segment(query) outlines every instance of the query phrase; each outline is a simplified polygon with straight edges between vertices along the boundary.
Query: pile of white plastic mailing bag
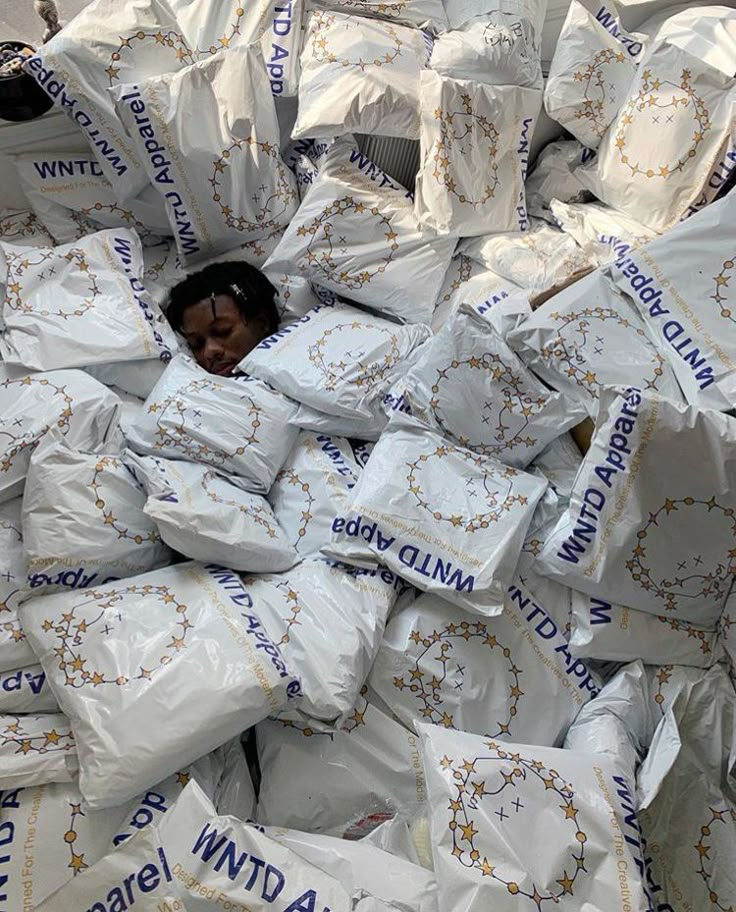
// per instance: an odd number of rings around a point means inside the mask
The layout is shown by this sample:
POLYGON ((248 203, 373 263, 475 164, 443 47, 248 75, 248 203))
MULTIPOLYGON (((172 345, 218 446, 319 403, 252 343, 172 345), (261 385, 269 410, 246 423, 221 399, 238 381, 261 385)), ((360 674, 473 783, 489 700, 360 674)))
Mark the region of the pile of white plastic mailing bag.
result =
POLYGON ((97 0, 27 61, 26 70, 79 128, 79 151, 18 154, 14 165, 31 209, 0 213, 0 910, 12 912, 729 912, 736 908, 736 588, 736 192, 736 9, 665 5, 631 31, 611 4, 572 0, 547 76, 541 65, 542 0, 97 0), (164 317, 170 288, 203 265, 236 258, 261 267, 277 290, 281 325, 226 377, 205 373, 164 317), (406 187, 363 154, 365 135, 418 141, 419 170, 406 187), (530 146, 543 105, 562 136, 531 159, 530 146))

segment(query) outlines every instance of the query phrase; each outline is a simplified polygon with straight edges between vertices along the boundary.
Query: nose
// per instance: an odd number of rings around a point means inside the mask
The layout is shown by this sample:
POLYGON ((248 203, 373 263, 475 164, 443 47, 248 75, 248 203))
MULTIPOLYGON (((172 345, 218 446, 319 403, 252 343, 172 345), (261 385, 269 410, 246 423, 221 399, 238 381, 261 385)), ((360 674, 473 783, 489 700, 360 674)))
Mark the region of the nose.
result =
POLYGON ((207 369, 211 368, 223 360, 224 349, 220 341, 208 336, 202 354, 203 362, 207 369))

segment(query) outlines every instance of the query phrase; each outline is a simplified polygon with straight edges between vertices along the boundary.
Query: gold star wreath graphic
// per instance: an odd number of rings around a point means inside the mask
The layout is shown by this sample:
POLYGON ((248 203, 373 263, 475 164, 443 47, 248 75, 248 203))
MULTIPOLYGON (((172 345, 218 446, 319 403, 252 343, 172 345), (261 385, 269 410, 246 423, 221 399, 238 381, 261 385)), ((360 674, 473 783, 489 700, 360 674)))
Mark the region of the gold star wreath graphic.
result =
MULTIPOLYGON (((488 657, 489 663, 498 652, 506 661, 510 678, 508 711, 504 721, 495 721, 496 731, 486 733, 491 738, 511 737, 511 724, 518 713, 518 704, 524 693, 520 688, 520 677, 522 670, 516 666, 509 648, 500 643, 495 635, 490 634, 486 623, 464 621, 459 624, 449 623, 441 630, 425 635, 418 630, 413 630, 409 638, 417 646, 422 648, 405 675, 393 677, 393 684, 399 691, 411 693, 421 706, 421 720, 448 728, 455 728, 453 715, 444 709, 443 685, 447 678, 447 666, 449 662, 463 656, 463 645, 472 641, 487 648, 491 653, 488 657)), ((409 646, 404 654, 410 659, 409 646)))
POLYGON ((7 215, 3 218, 0 218, 0 240, 7 236, 20 237, 32 237, 38 233, 40 229, 40 224, 35 214, 30 211, 26 213, 15 213, 7 215))
POLYGON ((67 867, 73 871, 74 878, 90 866, 85 861, 85 853, 81 851, 76 851, 76 845, 79 835, 77 831, 77 818, 84 817, 87 815, 81 810, 81 803, 77 804, 69 802, 70 816, 69 828, 64 834, 63 838, 70 851, 71 859, 67 867))
POLYGON ((309 360, 325 379, 324 387, 328 390, 334 390, 342 383, 367 391, 387 377, 400 362, 400 354, 398 336, 388 328, 364 323, 359 320, 339 324, 324 331, 317 341, 308 347, 309 360), (370 360, 360 346, 366 345, 370 334, 384 338, 374 346, 374 359, 370 360), (340 360, 329 359, 329 349, 336 345, 340 347, 340 360), (354 352, 345 348, 352 333, 359 348, 354 352))
POLYGON ((706 631, 695 628, 690 624, 685 621, 674 618, 662 616, 657 616, 657 619, 662 623, 668 626, 672 630, 684 634, 689 638, 696 639, 699 641, 699 647, 704 656, 711 653, 711 647, 708 641, 708 635, 706 631))
MULTIPOLYGON (((52 426, 58 428, 64 435, 68 432, 73 415, 74 400, 67 392, 65 386, 58 386, 46 378, 27 376, 19 379, 10 379, 0 382, 0 391, 8 391, 15 397, 23 392, 24 387, 39 387, 61 400, 58 415, 50 422, 40 429, 33 429, 16 434, 11 431, 0 431, 0 440, 5 446, 0 456, 0 473, 9 472, 15 458, 29 448, 34 449, 41 438, 52 426)), ((12 404, 8 404, 6 414, 11 417, 12 404)), ((23 417, 29 417, 28 413, 20 416, 21 426, 23 417)), ((31 419, 35 417, 34 413, 30 415, 31 419)))
POLYGON ((58 667, 64 674, 64 686, 76 689, 105 685, 126 686, 133 680, 150 680, 156 673, 169 664, 185 648, 188 632, 193 626, 187 616, 187 605, 179 602, 167 585, 135 585, 103 592, 91 589, 82 590, 79 594, 79 601, 59 617, 44 620, 41 627, 44 632, 53 634, 58 643, 53 652, 58 661, 58 667), (155 599, 170 608, 175 618, 175 628, 181 628, 171 634, 171 641, 165 645, 162 655, 151 663, 150 669, 141 665, 139 673, 131 678, 124 675, 110 676, 104 670, 87 668, 89 660, 84 658, 83 649, 86 636, 92 631, 106 635, 113 631, 111 618, 122 601, 129 596, 137 596, 143 599, 155 599))
POLYGON ((60 255, 55 248, 40 248, 35 252, 26 251, 6 257, 8 270, 4 304, 8 309, 25 314, 56 317, 66 320, 73 317, 81 317, 94 307, 95 299, 100 293, 96 275, 91 271, 84 252, 81 248, 72 248, 66 254, 60 255), (60 308, 53 310, 38 307, 24 297, 24 292, 28 290, 25 286, 29 283, 35 285, 53 277, 57 270, 66 271, 71 263, 78 273, 83 274, 87 283, 86 296, 76 297, 71 309, 60 308))
MULTIPOLYGON (((365 726, 365 716, 369 705, 365 697, 368 689, 364 685, 360 692, 360 696, 352 713, 339 729, 337 733, 343 733, 349 735, 359 728, 365 726)), ((283 727, 293 729, 300 732, 306 738, 319 737, 326 737, 333 742, 336 732, 327 730, 316 729, 308 724, 289 720, 274 720, 279 722, 283 727)))
MULTIPOLYGON (((141 29, 133 32, 124 37, 119 35, 120 43, 116 50, 111 54, 109 66, 104 70, 108 78, 110 87, 120 81, 120 71, 123 67, 127 68, 135 67, 136 55, 143 51, 148 52, 152 51, 158 55, 162 52, 172 52, 178 63, 183 66, 190 65, 196 62, 196 53, 191 50, 182 34, 172 29, 154 31, 141 29)), ((125 78, 130 74, 126 73, 125 78)))
MULTIPOLYGON (((165 451, 173 450, 190 461, 200 462, 217 467, 225 465, 233 458, 244 454, 248 446, 258 441, 258 430, 261 426, 262 410, 247 393, 240 397, 241 402, 249 403, 250 430, 242 429, 243 444, 231 451, 216 449, 198 439, 197 430, 192 415, 198 398, 205 394, 217 394, 224 389, 223 385, 209 379, 199 379, 190 381, 159 402, 153 402, 148 408, 149 414, 155 414, 157 427, 154 449, 165 451)), ((202 409, 206 411, 207 403, 203 402, 202 409)))
POLYGON ((261 142, 253 132, 247 138, 234 140, 213 163, 213 176, 208 179, 213 191, 213 200, 218 206, 227 227, 246 234, 255 234, 261 239, 267 234, 282 231, 288 220, 288 212, 297 200, 297 192, 289 179, 289 173, 280 156, 278 145, 265 141, 261 142), (240 214, 235 210, 233 200, 223 195, 225 188, 222 184, 228 175, 228 169, 233 168, 239 173, 237 153, 243 153, 248 161, 259 161, 260 165, 264 160, 270 164, 269 174, 263 178, 263 184, 252 194, 252 200, 257 208, 253 217, 240 214))
MULTIPOLYGON (((336 64, 346 69, 352 67, 360 69, 364 74, 369 67, 375 67, 379 68, 393 65, 401 55, 404 42, 394 27, 387 23, 382 24, 386 40, 386 51, 372 58, 365 58, 361 56, 356 59, 341 56, 333 52, 329 44, 331 30, 335 27, 338 18, 322 11, 317 11, 312 14, 315 27, 312 39, 312 59, 319 63, 336 64)), ((360 28, 358 23, 340 21, 339 26, 340 34, 360 28)))
POLYGON ((717 824, 724 824, 728 832, 723 834, 727 839, 733 840, 736 835, 736 813, 732 808, 724 807, 719 810, 709 807, 710 817, 707 822, 700 829, 700 837, 694 847, 697 854, 698 867, 697 874, 702 878, 712 907, 720 912, 734 912, 733 897, 719 895, 712 881, 716 869, 715 859, 710 857, 713 847, 710 841, 717 824))
MULTIPOLYGON (((482 457, 448 443, 443 443, 429 453, 423 453, 414 461, 406 464, 409 470, 406 477, 409 492, 415 496, 418 506, 430 513, 435 521, 448 523, 466 533, 473 533, 489 527, 500 520, 504 513, 508 513, 514 508, 514 504, 525 505, 529 499, 525 496, 513 494, 513 478, 520 473, 516 470, 507 466, 500 469, 489 468, 482 457), (483 501, 483 508, 467 518, 459 514, 447 514, 430 503, 422 485, 422 475, 426 467, 453 457, 465 463, 473 472, 468 481, 474 483, 473 487, 481 489, 468 494, 471 498, 479 494, 483 501), (498 486, 500 490, 493 490, 492 485, 498 486)), ((453 471, 448 466, 444 471, 453 471)))
POLYGON ((269 538, 276 538, 277 530, 272 520, 270 512, 258 504, 244 504, 235 500, 221 496, 211 489, 212 482, 218 478, 217 473, 213 471, 207 471, 202 477, 200 484, 207 497, 213 502, 236 509, 241 513, 253 520, 255 524, 264 529, 269 538))
POLYGON ((408 0, 395 0, 395 2, 376 2, 376 0, 336 0, 331 4, 333 8, 359 14, 370 15, 372 14, 382 18, 398 18, 402 16, 408 4, 408 0))
POLYGON ((378 206, 370 206, 348 195, 330 202, 309 224, 298 226, 297 235, 308 239, 305 254, 296 265, 303 272, 311 268, 320 273, 323 278, 344 288, 353 291, 361 289, 379 275, 383 274, 393 261, 399 246, 397 232, 393 231, 390 216, 384 215, 378 206), (366 227, 361 237, 370 239, 377 231, 381 231, 386 240, 385 250, 379 254, 372 252, 370 262, 379 264, 372 269, 365 268, 353 272, 342 267, 346 259, 353 259, 355 253, 348 250, 338 237, 336 250, 336 221, 343 219, 349 213, 361 215, 367 220, 372 220, 375 224, 366 227))
POLYGON ((626 56, 624 52, 611 49, 602 49, 595 54, 591 63, 581 69, 574 72, 573 78, 583 85, 583 98, 582 105, 574 111, 575 118, 587 121, 588 125, 595 135, 601 139, 608 128, 610 121, 606 114, 606 102, 607 70, 621 64, 626 64, 626 56))
MULTIPOLYGON (((559 904, 565 896, 573 896, 576 883, 587 871, 585 849, 588 838, 579 820, 580 810, 576 807, 574 789, 553 769, 547 769, 541 761, 527 759, 519 754, 507 751, 493 741, 488 741, 488 755, 456 762, 446 756, 441 759, 441 766, 452 779, 452 784, 458 795, 450 801, 448 810, 452 812, 448 827, 452 835, 452 856, 465 867, 480 871, 482 878, 489 877, 504 887, 509 895, 530 900, 540 912, 545 903, 559 904), (536 784, 543 789, 544 794, 551 792, 553 798, 562 823, 570 827, 568 864, 554 881, 560 886, 551 890, 538 887, 534 882, 529 889, 506 877, 493 858, 482 852, 483 831, 476 828, 473 813, 478 810, 482 801, 524 792, 519 789, 521 783, 536 784), (501 783, 497 788, 487 789, 488 776, 500 773, 501 783)), ((504 818, 500 816, 498 827, 502 828, 504 818)))
MULTIPOLYGON (((496 456, 503 451, 523 447, 532 448, 538 440, 530 434, 523 436, 535 416, 539 414, 546 403, 546 398, 528 390, 523 379, 495 353, 485 353, 465 359, 454 359, 443 369, 436 368, 437 378, 431 388, 432 397, 429 401, 429 407, 438 425, 453 435, 461 445, 485 456, 496 456), (482 423, 489 423, 489 430, 480 440, 472 439, 453 430, 456 425, 456 390, 464 385, 463 376, 468 372, 482 372, 493 385, 492 395, 481 407, 482 423)), ((480 430, 476 417, 473 425, 480 430)))
POLYGON ((472 277, 473 264, 471 258, 465 254, 460 254, 457 259, 456 276, 451 282, 448 290, 439 300, 438 304, 449 302, 456 291, 472 277))
POLYGON ((648 520, 636 534, 637 543, 633 550, 631 559, 626 562, 626 568, 641 587, 663 601, 665 610, 670 611, 683 607, 689 601, 706 598, 724 602, 728 595, 736 573, 736 509, 722 506, 714 496, 708 500, 687 497, 679 499, 667 499, 657 511, 649 514, 648 520), (686 522, 693 518, 691 514, 705 509, 709 515, 714 512, 725 519, 730 536, 723 539, 723 552, 714 568, 708 573, 699 571, 696 560, 692 569, 682 568, 681 575, 674 571, 672 576, 660 575, 664 568, 655 569, 647 565, 648 540, 655 535, 659 520, 673 512, 678 512, 680 521, 686 522), (686 587, 696 587, 686 591, 686 587))
POLYGON ((16 747, 16 752, 25 756, 30 754, 41 755, 52 753, 68 753, 77 749, 72 732, 57 732, 55 728, 49 731, 36 734, 31 734, 27 729, 24 717, 18 715, 4 716, 15 721, 6 723, 0 732, 1 746, 12 745, 16 747))
POLYGON ((651 377, 640 380, 644 389, 658 391, 658 384, 664 372, 665 360, 655 349, 643 329, 635 326, 615 309, 597 306, 585 308, 578 312, 552 313, 551 318, 557 322, 557 336, 540 349, 540 354, 553 370, 558 370, 595 398, 599 397, 600 386, 597 374, 591 367, 590 360, 586 352, 599 325, 610 323, 636 335, 651 353, 652 369, 651 377))
POLYGON ((198 57, 205 57, 216 53, 224 48, 228 48, 238 35, 242 34, 240 31, 242 20, 245 14, 245 8, 238 3, 233 11, 233 20, 230 24, 225 32, 217 39, 216 44, 212 44, 206 48, 197 48, 195 52, 198 57))
POLYGON ((294 547, 298 551, 303 540, 314 517, 312 510, 315 502, 315 498, 311 492, 309 482, 303 481, 293 469, 283 469, 276 475, 275 483, 287 484, 301 491, 305 498, 304 508, 301 513, 301 518, 294 547))
POLYGON ((724 262, 720 272, 713 279, 715 283, 715 294, 710 297, 718 306, 722 317, 736 324, 736 314, 728 304, 728 299, 729 283, 732 271, 736 265, 736 260, 727 258, 724 262))
MULTIPOLYGON (((616 125, 615 144, 620 161, 630 170, 633 176, 642 175, 649 179, 658 178, 666 179, 671 175, 682 171, 697 155, 699 147, 712 126, 709 113, 704 99, 697 95, 691 83, 691 71, 683 68, 679 85, 670 81, 657 79, 650 69, 645 69, 638 92, 630 97, 620 114, 616 125), (679 158, 652 168, 644 166, 638 161, 632 161, 627 149, 628 128, 636 123, 637 115, 653 111, 672 111, 673 118, 682 110, 691 112, 696 127, 688 146, 679 158)), ((657 141, 647 144, 648 150, 657 150, 657 141)), ((677 143, 678 150, 682 150, 683 143, 677 143)))
POLYGON ((494 198, 499 182, 497 157, 499 134, 494 124, 485 116, 476 112, 470 95, 464 93, 461 97, 462 111, 450 111, 438 108, 433 112, 439 131, 439 138, 435 140, 430 152, 433 164, 432 177, 461 203, 469 205, 475 210, 494 198), (483 170, 484 184, 479 196, 469 195, 468 189, 453 176, 454 159, 467 156, 474 147, 481 147, 484 151, 485 164, 483 170))
POLYGON ((116 475, 127 472, 121 460, 112 456, 102 456, 96 461, 91 481, 86 485, 92 490, 94 507, 101 512, 103 528, 113 530, 117 535, 118 540, 127 540, 137 545, 148 544, 156 544, 161 542, 160 534, 154 530, 143 532, 132 530, 122 524, 114 514, 113 508, 109 507, 105 499, 105 485, 115 479, 116 475))

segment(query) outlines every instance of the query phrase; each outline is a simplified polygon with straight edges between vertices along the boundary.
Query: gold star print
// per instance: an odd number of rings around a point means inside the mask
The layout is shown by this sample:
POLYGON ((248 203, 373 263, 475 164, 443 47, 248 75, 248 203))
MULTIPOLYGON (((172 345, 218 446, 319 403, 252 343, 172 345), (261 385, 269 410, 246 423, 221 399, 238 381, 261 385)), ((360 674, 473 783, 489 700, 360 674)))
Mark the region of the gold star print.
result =
POLYGON ((572 889, 574 881, 567 876, 566 870, 563 874, 563 878, 557 881, 563 889, 563 895, 568 894, 572 895, 573 892, 572 889))
POLYGON ((116 79, 119 73, 119 68, 113 67, 115 66, 110 65, 105 71, 111 80, 116 79))
POLYGON ((356 709, 350 718, 357 725, 364 724, 364 719, 365 711, 360 712, 356 709))
POLYGON ((461 766, 466 772, 471 773, 476 772, 475 767, 475 762, 473 761, 466 760, 461 766))
POLYGON ((445 756, 440 760, 440 764, 443 769, 447 769, 450 768, 452 762, 449 757, 445 756))
POLYGON ((575 815, 577 814, 577 810, 574 806, 571 800, 564 805, 558 806, 565 811, 565 819, 574 819, 575 815))
POLYGON ((485 856, 480 866, 481 871, 483 876, 491 876, 495 870, 494 866, 493 866, 488 863, 488 860, 485 856))
POLYGON ((73 660, 71 664, 74 671, 81 671, 86 661, 78 657, 73 660))
POLYGON ((43 733, 46 740, 46 745, 51 744, 58 744, 60 740, 60 736, 54 728, 52 731, 43 733))
POLYGON ((710 850, 710 846, 706 846, 700 843, 695 846, 695 848, 701 858, 710 860, 708 854, 710 850))
POLYGON ((444 713, 440 722, 445 728, 452 728, 454 723, 453 722, 453 717, 447 713, 444 713))
POLYGON ((25 755, 32 750, 32 742, 29 740, 22 740, 20 744, 18 751, 25 755))
POLYGON ((190 779, 190 774, 184 772, 180 772, 176 774, 177 781, 183 788, 189 783, 190 779))
POLYGON ((172 637, 172 641, 171 646, 176 649, 177 652, 181 650, 185 645, 184 641, 184 637, 172 637))
POLYGON ((462 808, 462 803, 458 800, 451 800, 449 806, 449 810, 456 812, 460 812, 462 808))
POLYGON ((104 679, 102 675, 97 672, 95 672, 92 677, 92 681, 93 685, 96 685, 104 683, 104 679))
POLYGON ((486 794, 488 794, 485 789, 485 781, 471 783, 473 784, 473 798, 482 798, 486 794))
POLYGON ((460 829, 462 833, 462 838, 468 842, 472 842, 473 838, 478 832, 473 826, 473 822, 472 820, 465 826, 461 826, 460 829))
POLYGON ((84 853, 78 854, 72 853, 72 859, 68 866, 74 870, 76 875, 85 869, 89 867, 84 861, 84 853))

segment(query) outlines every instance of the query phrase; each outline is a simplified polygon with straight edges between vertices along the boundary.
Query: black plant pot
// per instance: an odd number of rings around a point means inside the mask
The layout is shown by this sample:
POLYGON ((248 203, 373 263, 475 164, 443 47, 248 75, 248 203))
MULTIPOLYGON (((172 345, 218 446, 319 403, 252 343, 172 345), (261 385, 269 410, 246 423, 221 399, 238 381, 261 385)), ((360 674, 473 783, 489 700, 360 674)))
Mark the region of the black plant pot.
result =
MULTIPOLYGON (((26 121, 42 115, 52 107, 53 101, 37 84, 31 76, 25 73, 14 74, 16 75, 0 76, 0 119, 11 121, 26 121)), ((0 41, 0 50, 4 49, 21 50, 27 48, 33 51, 33 47, 25 42, 15 41, 0 41)))

